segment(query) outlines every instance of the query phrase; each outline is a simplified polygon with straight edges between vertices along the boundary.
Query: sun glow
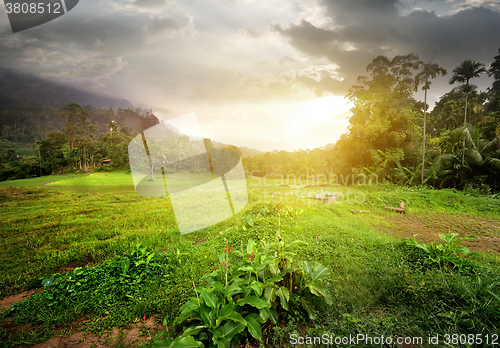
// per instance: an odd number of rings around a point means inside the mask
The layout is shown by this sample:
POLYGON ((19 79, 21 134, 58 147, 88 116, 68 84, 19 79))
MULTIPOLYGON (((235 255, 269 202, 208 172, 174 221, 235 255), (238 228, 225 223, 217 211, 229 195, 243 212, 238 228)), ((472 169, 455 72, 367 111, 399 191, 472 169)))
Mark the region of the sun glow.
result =
POLYGON ((285 117, 289 120, 286 135, 288 143, 294 143, 296 148, 312 148, 322 146, 336 141, 345 130, 348 124, 346 118, 351 107, 350 103, 340 96, 330 95, 301 102, 297 102, 294 109, 285 117))

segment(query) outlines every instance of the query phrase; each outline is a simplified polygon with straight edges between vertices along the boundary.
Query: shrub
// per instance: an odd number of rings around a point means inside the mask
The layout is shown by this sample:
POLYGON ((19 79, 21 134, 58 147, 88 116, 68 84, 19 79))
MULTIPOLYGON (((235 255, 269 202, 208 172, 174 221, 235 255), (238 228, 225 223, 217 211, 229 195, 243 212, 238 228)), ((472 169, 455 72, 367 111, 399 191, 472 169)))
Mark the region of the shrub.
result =
POLYGON ((205 287, 200 287, 193 283, 196 296, 182 306, 179 316, 175 319, 173 328, 169 331, 159 332, 152 347, 156 348, 169 347, 230 347, 232 342, 238 343, 252 338, 258 340, 263 339, 262 328, 277 325, 283 312, 300 311, 307 314, 310 319, 314 319, 314 310, 311 305, 310 300, 313 295, 323 298, 328 304, 333 304, 330 295, 320 282, 329 273, 329 269, 320 264, 315 264, 305 261, 298 268, 295 256, 290 250, 305 242, 296 241, 286 245, 278 235, 276 243, 265 244, 259 252, 253 240, 249 240, 245 251, 241 250, 231 253, 231 249, 226 243, 226 251, 219 255, 219 262, 212 272, 203 276, 206 282, 205 287), (175 338, 161 339, 165 336, 171 336, 177 325, 183 325, 183 333, 175 338), (240 257, 240 261, 232 262, 233 253, 240 257))

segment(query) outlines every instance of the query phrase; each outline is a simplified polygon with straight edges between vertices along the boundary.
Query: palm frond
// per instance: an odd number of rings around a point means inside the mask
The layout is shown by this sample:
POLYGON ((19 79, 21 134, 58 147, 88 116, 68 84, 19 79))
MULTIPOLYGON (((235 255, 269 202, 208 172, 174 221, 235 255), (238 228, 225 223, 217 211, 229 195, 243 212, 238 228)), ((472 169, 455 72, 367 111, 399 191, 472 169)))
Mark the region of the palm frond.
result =
POLYGON ((483 161, 483 159, 481 155, 477 149, 467 149, 465 153, 466 156, 469 162, 478 166, 482 165, 483 161))
POLYGON ((500 171, 500 159, 494 158, 490 158, 486 160, 485 163, 499 171, 500 171))
POLYGON ((493 150, 499 146, 500 142, 500 136, 497 136, 483 147, 482 151, 483 153, 486 152, 493 150))

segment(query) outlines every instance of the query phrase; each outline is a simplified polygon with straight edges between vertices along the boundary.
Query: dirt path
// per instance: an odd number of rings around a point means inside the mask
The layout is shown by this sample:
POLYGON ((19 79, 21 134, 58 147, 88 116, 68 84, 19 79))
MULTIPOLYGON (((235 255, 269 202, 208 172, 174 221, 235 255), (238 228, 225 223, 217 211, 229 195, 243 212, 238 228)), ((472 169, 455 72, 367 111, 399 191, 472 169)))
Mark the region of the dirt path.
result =
POLYGON ((4 308, 5 309, 9 309, 13 304, 21 301, 29 297, 34 293, 37 291, 35 290, 31 290, 23 292, 17 294, 0 299, 0 307, 4 308))
POLYGON ((56 335, 44 342, 31 346, 33 348, 105 348, 114 347, 133 348, 138 347, 145 342, 152 340, 157 332, 164 328, 157 323, 155 317, 151 317, 132 325, 132 328, 128 329, 114 327, 111 332, 98 336, 91 334, 85 334, 83 331, 69 334, 70 335, 61 335, 61 330, 56 335))
POLYGON ((460 237, 474 235, 479 238, 464 242, 465 246, 469 247, 471 251, 493 252, 500 253, 500 219, 461 215, 427 214, 407 214, 405 215, 395 214, 392 216, 386 216, 387 225, 382 224, 373 226, 376 230, 394 235, 401 238, 412 238, 414 234, 420 234, 416 240, 427 242, 433 241, 438 242, 442 241, 439 237, 439 233, 459 233, 460 237))
MULTIPOLYGON (((34 348, 104 348, 113 347, 134 348, 139 346, 144 342, 152 340, 158 331, 165 329, 162 325, 156 322, 156 318, 154 316, 133 324, 129 329, 115 327, 109 332, 102 335, 94 335, 83 332, 83 320, 79 322, 60 328, 56 329, 56 335, 45 341, 32 346, 34 348)), ((30 297, 37 290, 30 290, 0 299, 0 306, 7 310, 15 303, 21 301, 30 297)), ((38 325, 34 326, 30 324, 11 328, 4 323, 8 330, 18 331, 23 330, 36 329, 38 325)))

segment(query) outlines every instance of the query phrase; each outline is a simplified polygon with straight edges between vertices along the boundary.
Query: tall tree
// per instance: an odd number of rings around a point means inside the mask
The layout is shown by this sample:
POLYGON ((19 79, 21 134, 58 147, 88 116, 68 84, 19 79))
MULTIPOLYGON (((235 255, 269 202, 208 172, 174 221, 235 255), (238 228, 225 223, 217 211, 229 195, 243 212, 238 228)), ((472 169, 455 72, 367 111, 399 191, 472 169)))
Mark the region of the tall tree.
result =
POLYGON ((426 101, 427 97, 427 91, 430 87, 431 81, 428 79, 434 79, 439 75, 443 76, 447 74, 447 71, 443 68, 439 67, 438 63, 432 63, 432 58, 429 63, 425 63, 421 62, 420 70, 415 77, 415 91, 417 91, 419 85, 423 84, 424 96, 424 112, 423 135, 422 160, 422 167, 421 182, 423 183, 424 179, 425 157, 425 151, 426 129, 426 123, 427 105, 426 101))
MULTIPOLYGON (((350 124, 347 133, 336 143, 336 150, 342 159, 340 170, 344 172, 357 172, 370 167, 375 168, 377 163, 379 150, 385 153, 390 149, 396 153, 398 149, 402 149, 402 157, 398 159, 402 166, 414 165, 416 152, 415 139, 419 137, 420 131, 418 124, 419 114, 417 104, 413 97, 414 82, 413 71, 418 68, 419 59, 414 53, 403 56, 397 56, 392 59, 382 56, 375 58, 367 67, 370 77, 359 76, 357 85, 350 88, 347 97, 353 102, 352 115, 349 120, 350 124)), ((401 171, 388 168, 385 172, 392 178, 404 176, 401 171)))
POLYGON ((66 116, 66 130, 71 136, 71 147, 73 150, 74 144, 74 139, 77 134, 83 133, 85 125, 87 121, 88 113, 86 109, 75 103, 69 103, 64 109, 64 116, 66 116))
POLYGON ((489 76, 494 76, 494 81, 491 88, 489 88, 490 97, 490 101, 488 104, 488 111, 496 111, 500 110, 500 47, 498 50, 499 54, 494 57, 494 62, 490 64, 489 71, 489 76))
MULTIPOLYGON (((468 96, 472 89, 472 86, 468 83, 472 78, 476 78, 480 76, 480 74, 488 72, 487 71, 484 64, 482 63, 469 60, 465 60, 457 67, 453 70, 453 74, 448 84, 452 84, 456 82, 465 83, 463 86, 463 90, 466 95, 466 99, 464 117, 464 129, 466 128, 468 100, 468 96)), ((465 155, 465 133, 463 139, 462 164, 464 167, 465 155)), ((462 176, 462 182, 463 180, 463 174, 462 176)))

